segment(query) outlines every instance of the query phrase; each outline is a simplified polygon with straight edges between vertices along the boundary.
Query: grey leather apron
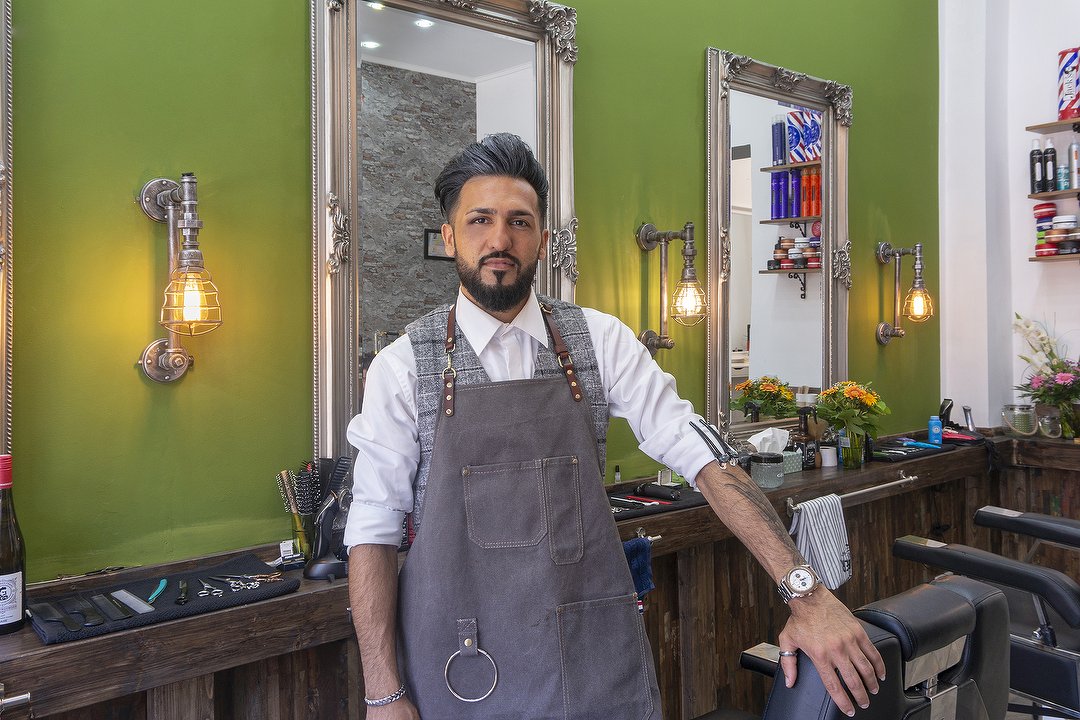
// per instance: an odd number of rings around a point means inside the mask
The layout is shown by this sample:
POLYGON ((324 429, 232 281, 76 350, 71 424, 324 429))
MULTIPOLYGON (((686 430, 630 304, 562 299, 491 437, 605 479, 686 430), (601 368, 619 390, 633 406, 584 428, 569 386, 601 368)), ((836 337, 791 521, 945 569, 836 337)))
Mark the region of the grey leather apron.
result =
MULTIPOLYGON (((453 372, 445 374, 449 395, 437 423, 422 526, 403 566, 399 582, 399 651, 405 685, 423 720, 660 720, 660 701, 650 651, 629 571, 602 483, 590 409, 574 379, 572 365, 552 320, 545 314, 566 377, 454 386, 453 372)), ((447 349, 464 340, 454 329, 451 313, 447 349)))

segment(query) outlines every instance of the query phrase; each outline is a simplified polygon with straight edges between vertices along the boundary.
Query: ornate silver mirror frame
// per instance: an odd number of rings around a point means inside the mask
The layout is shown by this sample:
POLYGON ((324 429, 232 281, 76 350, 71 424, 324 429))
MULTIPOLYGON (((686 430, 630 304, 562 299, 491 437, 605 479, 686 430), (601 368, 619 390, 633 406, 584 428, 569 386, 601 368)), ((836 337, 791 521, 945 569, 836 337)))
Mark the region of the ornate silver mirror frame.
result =
POLYGON ((12 38, 12 0, 3 0, 2 8, 3 16, 0 44, 2 48, 2 66, 0 70, 0 102, 2 106, 2 119, 0 123, 0 140, 2 147, 0 154, 0 286, 0 304, 0 345, 3 349, 4 379, 0 394, 0 453, 11 453, 12 427, 12 372, 13 350, 12 336, 13 314, 12 176, 11 172, 13 152, 12 135, 12 38))
MULTIPOLYGON (((334 457, 351 453, 345 435, 348 422, 358 412, 362 391, 358 349, 360 276, 352 234, 360 209, 356 139, 357 93, 356 0, 311 0, 313 224, 312 256, 313 314, 313 448, 315 456, 334 457)), ((382 0, 386 6, 417 12, 536 43, 538 135, 536 154, 547 171, 552 188, 546 227, 551 228, 550 264, 538 269, 536 284, 541 293, 572 300, 577 276, 576 228, 573 201, 572 132, 572 71, 577 58, 576 10, 544 0, 382 0)))
POLYGON ((729 174, 732 158, 730 135, 730 93, 736 90, 822 111, 822 371, 821 388, 845 378, 847 371, 847 294, 852 282, 847 220, 847 133, 852 121, 852 92, 849 86, 816 78, 719 49, 707 49, 706 87, 707 131, 707 206, 706 255, 710 308, 707 329, 706 386, 706 418, 743 438, 767 425, 790 424, 794 421, 731 424, 730 403, 729 285, 730 267, 731 188, 729 174))

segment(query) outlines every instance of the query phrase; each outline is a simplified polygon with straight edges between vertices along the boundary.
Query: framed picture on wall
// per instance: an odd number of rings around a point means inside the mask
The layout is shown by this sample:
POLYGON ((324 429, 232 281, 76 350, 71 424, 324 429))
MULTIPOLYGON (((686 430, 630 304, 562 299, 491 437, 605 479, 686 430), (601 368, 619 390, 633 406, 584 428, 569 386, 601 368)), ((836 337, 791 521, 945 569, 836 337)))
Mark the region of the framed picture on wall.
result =
POLYGON ((453 260, 446 252, 441 230, 435 229, 424 229, 424 257, 428 259, 453 260))

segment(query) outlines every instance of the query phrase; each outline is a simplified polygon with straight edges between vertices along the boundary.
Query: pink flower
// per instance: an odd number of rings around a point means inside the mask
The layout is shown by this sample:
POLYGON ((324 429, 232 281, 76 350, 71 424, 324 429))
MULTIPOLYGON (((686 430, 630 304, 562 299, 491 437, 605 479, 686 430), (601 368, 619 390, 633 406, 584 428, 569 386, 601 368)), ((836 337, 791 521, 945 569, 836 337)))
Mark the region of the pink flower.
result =
POLYGON ((1067 385, 1072 384, 1076 377, 1075 375, 1071 373, 1062 372, 1055 375, 1055 380, 1057 384, 1062 385, 1067 385))
POLYGON ((1032 389, 1038 389, 1044 384, 1044 380, 1043 376, 1039 375, 1034 375, 1030 381, 1030 385, 1032 389))

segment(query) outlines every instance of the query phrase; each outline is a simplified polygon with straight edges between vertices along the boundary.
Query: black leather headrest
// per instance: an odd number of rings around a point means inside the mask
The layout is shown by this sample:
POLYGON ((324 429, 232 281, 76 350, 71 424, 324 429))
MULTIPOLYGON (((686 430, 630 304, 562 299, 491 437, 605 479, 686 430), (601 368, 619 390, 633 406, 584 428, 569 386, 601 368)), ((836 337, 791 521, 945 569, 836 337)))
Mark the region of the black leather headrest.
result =
POLYGON ((958 638, 969 635, 975 629, 976 615, 973 606, 965 598, 948 590, 930 585, 922 585, 887 599, 872 603, 855 611, 856 617, 892 632, 900 641, 903 661, 908 661, 932 651, 946 646, 958 638))
POLYGON ((1080 548, 1080 521, 1068 518, 1028 512, 1021 513, 994 506, 986 506, 976 511, 974 521, 976 525, 990 527, 1023 534, 1080 548))

